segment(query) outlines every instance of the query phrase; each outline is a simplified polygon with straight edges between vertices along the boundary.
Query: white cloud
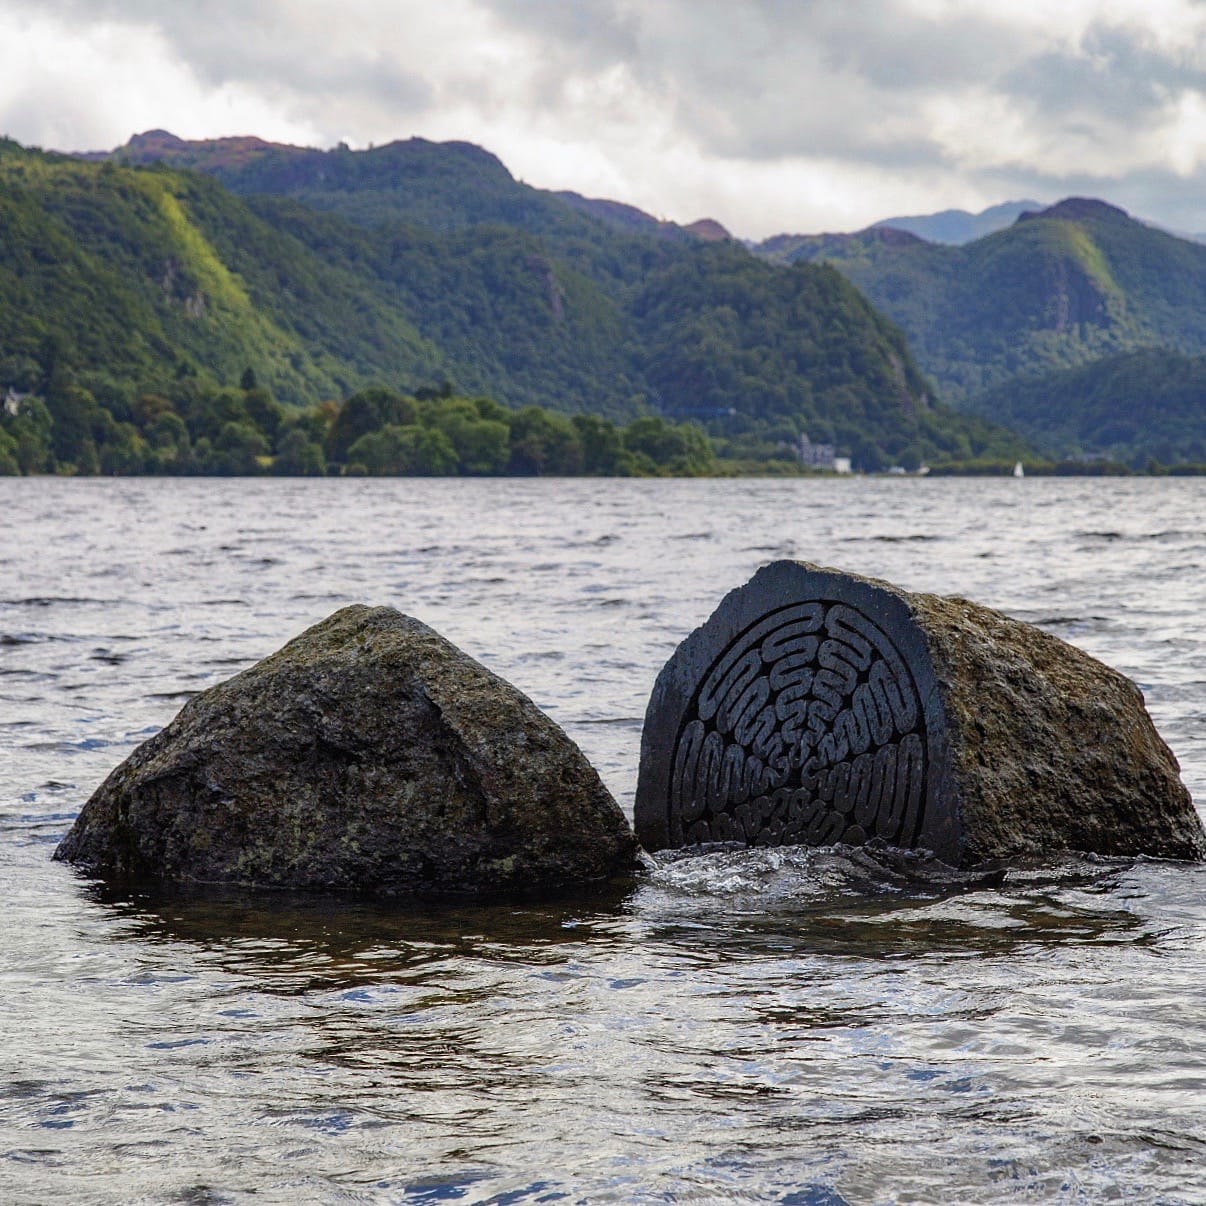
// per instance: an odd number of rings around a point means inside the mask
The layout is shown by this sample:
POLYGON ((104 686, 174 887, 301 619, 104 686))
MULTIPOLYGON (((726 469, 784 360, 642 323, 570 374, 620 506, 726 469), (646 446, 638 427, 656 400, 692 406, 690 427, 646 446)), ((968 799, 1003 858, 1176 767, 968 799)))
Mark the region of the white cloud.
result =
POLYGON ((247 84, 232 81, 215 88, 201 84, 188 64, 176 56, 158 30, 104 21, 79 27, 53 17, 0 11, 0 129, 25 142, 58 149, 103 149, 124 142, 133 131, 164 126, 185 137, 202 137, 217 131, 253 131, 271 139, 306 142, 319 135, 315 126, 288 120, 272 99, 247 84))
POLYGON ((1163 201, 1168 181, 1206 177, 1206 6, 1196 0, 884 0, 875 4, 824 0, 277 0, 0 0, 0 128, 23 141, 70 150, 116 145, 141 128, 163 127, 188 138, 247 132, 282 141, 361 146, 411 136, 478 141, 529 183, 615 197, 682 221, 713 215, 741 234, 850 228, 892 213, 984 204, 1018 195, 1054 196, 1087 187, 1139 201, 1152 218, 1206 228, 1206 207, 1188 187, 1163 201))

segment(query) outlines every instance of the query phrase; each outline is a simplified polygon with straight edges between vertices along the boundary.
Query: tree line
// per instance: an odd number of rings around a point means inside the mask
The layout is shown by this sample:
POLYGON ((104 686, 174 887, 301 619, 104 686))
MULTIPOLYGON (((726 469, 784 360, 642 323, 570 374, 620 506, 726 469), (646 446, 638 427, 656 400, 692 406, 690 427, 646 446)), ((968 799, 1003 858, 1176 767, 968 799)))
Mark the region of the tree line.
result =
POLYGON ((139 393, 131 402, 119 394, 102 401, 51 362, 41 392, 0 394, 0 474, 135 475, 139 474, 333 476, 484 476, 499 475, 700 476, 718 471, 714 447, 699 426, 646 415, 621 426, 594 415, 565 416, 534 405, 512 410, 487 397, 459 396, 450 385, 404 393, 379 386, 303 409, 282 407, 248 368, 237 388, 214 388, 192 377, 167 390, 139 393))

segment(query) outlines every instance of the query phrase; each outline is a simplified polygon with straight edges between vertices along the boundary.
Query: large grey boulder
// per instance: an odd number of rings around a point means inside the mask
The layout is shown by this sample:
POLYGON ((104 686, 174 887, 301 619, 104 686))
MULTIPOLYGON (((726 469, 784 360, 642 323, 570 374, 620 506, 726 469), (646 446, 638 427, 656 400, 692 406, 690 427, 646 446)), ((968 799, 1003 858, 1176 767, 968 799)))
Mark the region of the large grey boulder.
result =
POLYGON ((1206 834, 1178 773, 1178 764, 1150 721, 1140 691, 1129 679, 1048 633, 963 599, 908 593, 886 583, 784 560, 762 568, 749 583, 727 595, 711 618, 679 647, 656 681, 646 716, 635 810, 637 836, 649 850, 722 840, 774 845, 884 842, 899 848, 924 848, 955 865, 1069 851, 1191 859, 1206 858, 1206 834))
POLYGON ((135 750, 97 789, 54 855, 107 878, 343 890, 382 896, 434 893, 484 894, 568 888, 627 874, 634 866, 636 844, 629 823, 577 747, 531 701, 423 624, 390 608, 354 606, 339 611, 258 664, 189 701, 168 727, 135 750))

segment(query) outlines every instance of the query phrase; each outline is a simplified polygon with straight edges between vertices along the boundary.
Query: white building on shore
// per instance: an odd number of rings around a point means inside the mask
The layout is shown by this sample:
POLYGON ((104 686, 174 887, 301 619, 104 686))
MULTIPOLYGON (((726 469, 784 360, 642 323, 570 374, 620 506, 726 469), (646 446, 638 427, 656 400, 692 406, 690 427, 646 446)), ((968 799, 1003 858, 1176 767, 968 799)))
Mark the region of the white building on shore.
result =
POLYGON ((852 473, 851 458, 837 456, 835 445, 820 443, 812 443, 806 433, 802 433, 794 450, 801 464, 806 467, 828 470, 837 473, 852 473))

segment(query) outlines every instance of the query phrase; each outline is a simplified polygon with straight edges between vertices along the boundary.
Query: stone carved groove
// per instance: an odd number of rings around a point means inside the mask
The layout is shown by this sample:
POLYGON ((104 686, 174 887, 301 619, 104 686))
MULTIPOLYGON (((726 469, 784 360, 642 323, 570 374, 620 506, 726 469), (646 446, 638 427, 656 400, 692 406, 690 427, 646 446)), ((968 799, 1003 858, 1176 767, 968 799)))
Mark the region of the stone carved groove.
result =
POLYGON ((718 841, 755 845, 871 843, 927 852, 953 867, 1067 851, 1206 859, 1206 833, 1179 775, 1176 759, 1155 730, 1135 683, 1047 633, 964 599, 906 592, 888 583, 798 561, 771 562, 722 598, 707 620, 681 641, 656 677, 646 710, 633 815, 637 837, 648 852, 718 841))
POLYGON ((732 839, 759 845, 862 843, 875 836, 898 846, 913 846, 923 829, 928 764, 925 720, 920 693, 908 663, 883 629, 850 603, 813 600, 781 608, 758 620, 728 645, 703 676, 683 715, 672 757, 667 799, 668 839, 671 846, 732 839))

